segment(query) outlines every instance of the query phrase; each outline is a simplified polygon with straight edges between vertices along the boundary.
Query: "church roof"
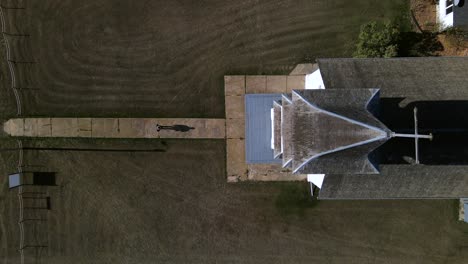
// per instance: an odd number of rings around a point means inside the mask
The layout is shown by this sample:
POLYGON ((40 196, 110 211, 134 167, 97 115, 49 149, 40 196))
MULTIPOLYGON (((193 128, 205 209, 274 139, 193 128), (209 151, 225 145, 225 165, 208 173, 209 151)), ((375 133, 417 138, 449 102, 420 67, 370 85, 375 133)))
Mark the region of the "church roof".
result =
POLYGON ((319 199, 393 199, 436 198, 453 198, 466 197, 468 193, 468 166, 445 166, 403 165, 383 165, 381 175, 360 175, 332 174, 326 175, 321 189, 319 195, 319 199))
POLYGON ((468 10, 466 7, 462 8, 457 6, 455 6, 453 10, 453 26, 464 30, 468 30, 468 10))
POLYGON ((373 100, 378 98, 378 89, 328 89, 324 90, 292 90, 292 112, 291 121, 292 137, 290 138, 292 147, 292 168, 294 173, 334 173, 365 174, 378 173, 377 169, 368 158, 369 153, 389 138, 389 130, 371 114, 368 108, 373 100))
POLYGON ((273 105, 274 117, 273 123, 274 135, 273 143, 274 149, 274 158, 280 158, 282 153, 281 142, 281 116, 282 108, 281 101, 274 101, 273 105))
POLYGON ((291 125, 292 115, 292 103, 291 96, 283 93, 282 98, 282 102, 281 133, 282 155, 282 159, 283 167, 287 167, 291 165, 291 163, 293 156, 293 152, 292 154, 293 149, 291 137, 292 137, 292 129, 291 125))
POLYGON ((376 58, 361 59, 351 58, 343 58, 321 59, 317 60, 326 89, 358 88, 356 87, 371 88, 379 88, 383 97, 405 97, 422 99, 441 100, 440 98, 447 100, 456 100, 461 97, 466 97, 466 69, 468 69, 468 58, 464 57, 423 57, 419 58, 390 58, 386 59, 376 58))
MULTIPOLYGON (((317 60, 326 89, 351 89, 357 87, 379 87, 382 97, 391 98, 405 98, 406 103, 425 101, 439 101, 468 100, 466 70, 468 66, 468 57, 427 57, 423 58, 359 59, 321 59, 317 60)), ((352 175, 345 173, 331 173, 326 175, 318 199, 400 199, 423 198, 453 198, 466 197, 468 193, 468 166, 454 165, 435 166, 431 165, 381 165, 381 171, 379 176, 371 175, 352 175)))
POLYGON ((281 159, 274 159, 274 151, 272 148, 272 139, 273 133, 272 129, 271 110, 274 105, 274 101, 280 100, 282 95, 280 94, 247 94, 245 97, 245 156, 247 164, 266 164, 281 163, 281 159))

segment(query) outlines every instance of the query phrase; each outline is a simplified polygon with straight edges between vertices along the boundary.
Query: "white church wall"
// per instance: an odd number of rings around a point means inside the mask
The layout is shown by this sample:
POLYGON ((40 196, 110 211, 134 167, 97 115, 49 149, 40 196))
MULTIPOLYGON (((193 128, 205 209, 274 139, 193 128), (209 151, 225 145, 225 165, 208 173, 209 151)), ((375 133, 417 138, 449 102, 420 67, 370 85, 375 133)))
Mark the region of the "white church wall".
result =
MULTIPOLYGON (((440 25, 440 29, 445 29, 453 26, 453 20, 454 22, 453 15, 453 11, 448 14, 446 14, 447 6, 446 0, 440 0, 439 3, 437 10, 437 13, 438 21, 440 25)), ((452 8, 454 8, 453 5, 452 8)))
MULTIPOLYGON (((305 89, 325 89, 325 87, 321 73, 319 68, 317 70, 310 74, 306 75, 305 85, 305 89)), ((307 177, 308 182, 311 183, 321 189, 325 174, 308 174, 307 177)))
POLYGON ((274 133, 275 131, 274 125, 275 121, 274 123, 275 118, 274 113, 274 108, 272 108, 270 109, 271 125, 272 123, 271 128, 271 149, 274 149, 274 141, 275 135, 274 133))
POLYGON ((310 74, 306 75, 305 84, 305 89, 325 89, 325 87, 322 76, 319 68, 317 70, 310 74))
POLYGON ((319 188, 321 188, 324 180, 325 174, 308 174, 307 177, 307 181, 313 184, 319 188))

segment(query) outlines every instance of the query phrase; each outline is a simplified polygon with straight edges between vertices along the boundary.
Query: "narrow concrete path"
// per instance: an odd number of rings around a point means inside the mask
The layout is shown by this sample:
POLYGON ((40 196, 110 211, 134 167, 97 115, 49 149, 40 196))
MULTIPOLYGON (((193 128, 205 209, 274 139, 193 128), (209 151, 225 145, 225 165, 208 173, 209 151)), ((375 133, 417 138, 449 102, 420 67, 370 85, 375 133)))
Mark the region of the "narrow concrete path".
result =
POLYGON ((171 119, 149 118, 17 118, 11 119, 4 123, 4 131, 11 136, 26 137, 68 137, 101 138, 187 138, 210 139, 225 139, 225 119, 193 119, 179 118, 171 119), (157 132, 157 124, 164 126, 172 126, 179 125, 179 129, 185 126, 192 128, 185 132, 163 129, 157 132))

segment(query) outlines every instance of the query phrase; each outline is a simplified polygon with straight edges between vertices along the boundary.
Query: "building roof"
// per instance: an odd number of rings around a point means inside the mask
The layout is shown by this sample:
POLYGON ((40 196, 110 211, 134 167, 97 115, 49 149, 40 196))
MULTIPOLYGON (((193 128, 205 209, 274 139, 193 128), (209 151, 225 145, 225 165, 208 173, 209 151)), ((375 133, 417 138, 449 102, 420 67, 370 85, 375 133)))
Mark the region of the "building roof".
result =
POLYGON ((292 95, 293 106, 291 127, 292 131, 291 143, 293 147, 293 153, 292 168, 294 173, 338 173, 361 174, 378 173, 377 169, 368 159, 368 154, 389 138, 390 131, 368 111, 369 103, 378 97, 378 89, 327 89, 325 90, 293 90, 292 95))
POLYGON ((348 117, 366 127, 381 130, 389 131, 383 123, 382 123, 373 115, 378 107, 380 96, 379 89, 363 88, 354 87, 353 89, 327 89, 305 90, 294 90, 294 94, 300 97, 309 104, 310 104, 329 113, 335 114, 335 116, 348 117))
POLYGON ((281 99, 281 94, 245 94, 245 127, 246 161, 248 163, 281 163, 281 159, 274 159, 274 152, 271 146, 272 131, 271 110, 273 106, 273 102, 281 99))
MULTIPOLYGON (((319 59, 318 62, 326 88, 339 89, 351 89, 357 87, 379 88, 382 97, 389 99, 395 98, 399 100, 406 99, 400 105, 409 104, 413 102, 429 101, 452 102, 457 101, 465 103, 468 99, 468 76, 465 71, 468 67, 468 57, 426 57, 420 58, 364 59, 319 59)), ((468 196, 468 166, 452 165, 437 166, 421 165, 381 165, 380 175, 351 175, 344 173, 334 173, 326 175, 319 197, 321 199, 388 199, 433 198, 456 198, 468 196)))
POLYGON ((274 143, 273 141, 274 147, 274 158, 281 158, 282 153, 281 142, 281 118, 282 106, 280 101, 274 101, 273 105, 274 117, 274 122, 273 126, 274 130, 274 143))
POLYGON ((352 89, 357 87, 368 88, 379 88, 382 97, 394 97, 417 98, 420 100, 441 100, 440 98, 447 100, 456 100, 462 97, 466 97, 468 60, 468 57, 423 57, 419 58, 400 58, 380 59, 376 58, 362 59, 347 58, 325 59, 317 59, 326 89, 334 88, 338 89, 347 88, 352 89))
POLYGON ((468 166, 437 166, 415 165, 381 165, 381 175, 362 175, 356 176, 341 174, 332 174, 326 175, 319 195, 319 199, 401 199, 426 198, 456 198, 465 197, 468 193, 468 166))
POLYGON ((386 138, 375 141, 350 148, 333 153, 333 155, 324 155, 310 161, 297 171, 297 173, 306 174, 313 172, 316 174, 348 174, 352 176, 358 174, 378 174, 380 173, 378 160, 374 156, 374 150, 386 142, 386 138))
POLYGON ((466 198, 461 200, 463 201, 464 216, 464 222, 468 223, 468 199, 466 198))
POLYGON ((291 123, 293 110, 292 107, 292 100, 290 95, 284 94, 282 96, 282 112, 281 133, 282 155, 282 159, 283 167, 287 167, 291 165, 292 160, 293 156, 292 135, 292 130, 291 123))
POLYGON ((454 6, 453 11, 453 26, 462 28, 466 30, 468 29, 468 6, 466 5, 465 5, 462 7, 454 6))

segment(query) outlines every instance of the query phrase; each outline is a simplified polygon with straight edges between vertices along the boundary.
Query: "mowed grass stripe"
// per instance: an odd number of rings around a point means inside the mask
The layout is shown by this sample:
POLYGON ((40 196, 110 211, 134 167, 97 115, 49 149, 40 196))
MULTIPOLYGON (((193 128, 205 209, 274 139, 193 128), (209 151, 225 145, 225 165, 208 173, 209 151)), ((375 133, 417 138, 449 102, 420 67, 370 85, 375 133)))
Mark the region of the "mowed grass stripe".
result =
MULTIPOLYGON (((108 9, 109 1, 101 1, 93 5, 84 3, 85 8, 70 1, 61 3, 59 8, 54 0, 42 4, 55 8, 42 7, 44 13, 36 16, 48 17, 57 16, 44 22, 48 37, 41 35, 37 47, 41 60, 41 84, 47 90, 26 95, 30 113, 66 113, 58 110, 64 107, 73 108, 75 112, 104 114, 108 111, 124 114, 147 115, 164 113, 179 116, 194 114, 209 116, 223 115, 222 91, 219 78, 232 67, 250 69, 280 61, 292 65, 305 56, 324 55, 322 50, 336 50, 333 55, 343 52, 342 44, 330 37, 322 38, 323 34, 331 31, 341 35, 356 33, 346 31, 339 26, 347 23, 340 21, 353 11, 369 6, 373 9, 379 9, 379 4, 371 4, 364 1, 348 4, 337 1, 317 1, 313 3, 281 1, 273 1, 258 3, 246 1, 235 4, 206 3, 198 8, 184 8, 179 12, 175 12, 181 3, 152 3, 168 11, 166 17, 170 24, 165 24, 160 11, 136 3, 126 12, 130 24, 141 22, 141 28, 129 29, 120 18, 107 12, 102 20, 112 23, 102 24, 96 19, 108 9), (320 41, 322 48, 313 50, 309 46, 320 46, 312 40, 320 41), (191 91, 200 98, 191 96, 191 91), (82 20, 72 20, 73 16, 82 20), (35 101, 30 97, 40 97, 35 101), (146 113, 139 111, 140 106, 146 113), (339 17, 335 14, 345 14, 339 17)), ((112 7, 111 11, 120 8, 112 7)))

